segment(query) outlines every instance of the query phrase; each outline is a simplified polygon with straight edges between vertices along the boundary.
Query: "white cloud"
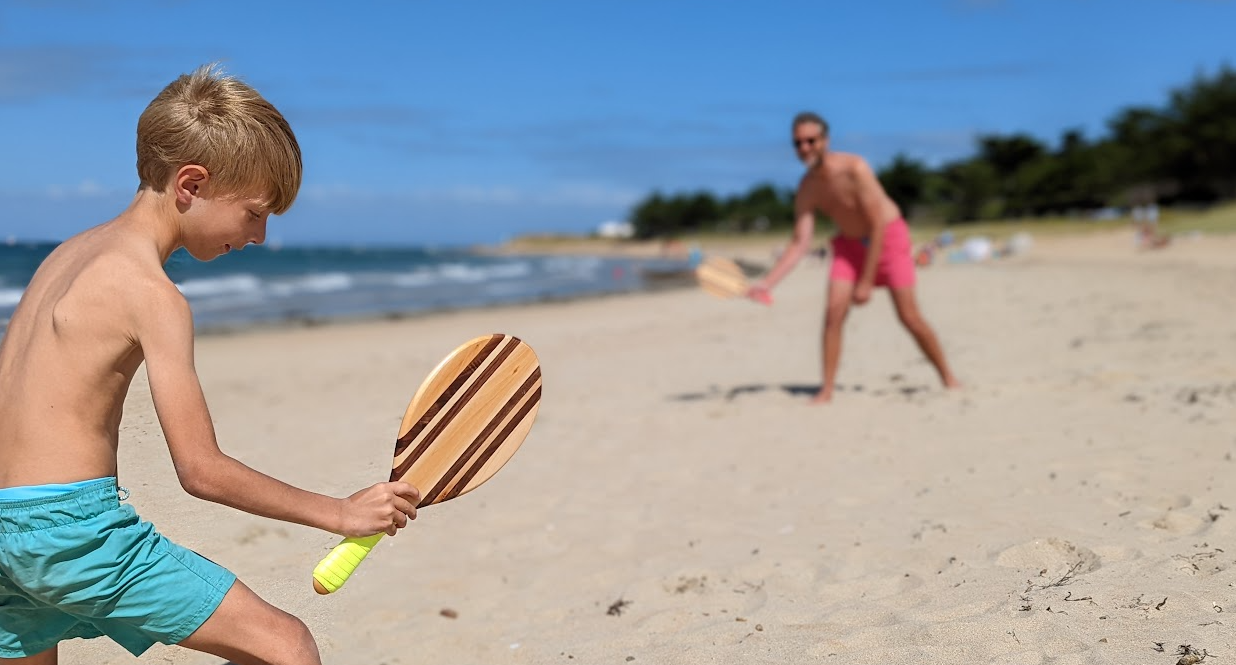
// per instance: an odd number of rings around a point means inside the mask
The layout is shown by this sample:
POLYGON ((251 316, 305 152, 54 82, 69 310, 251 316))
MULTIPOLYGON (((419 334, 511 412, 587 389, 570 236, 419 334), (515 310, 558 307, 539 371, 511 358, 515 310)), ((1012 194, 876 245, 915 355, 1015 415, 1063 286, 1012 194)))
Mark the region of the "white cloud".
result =
POLYGON ((67 185, 53 184, 46 186, 43 193, 46 198, 58 200, 85 198, 96 198, 110 196, 118 192, 118 190, 105 187, 88 178, 75 185, 67 185))

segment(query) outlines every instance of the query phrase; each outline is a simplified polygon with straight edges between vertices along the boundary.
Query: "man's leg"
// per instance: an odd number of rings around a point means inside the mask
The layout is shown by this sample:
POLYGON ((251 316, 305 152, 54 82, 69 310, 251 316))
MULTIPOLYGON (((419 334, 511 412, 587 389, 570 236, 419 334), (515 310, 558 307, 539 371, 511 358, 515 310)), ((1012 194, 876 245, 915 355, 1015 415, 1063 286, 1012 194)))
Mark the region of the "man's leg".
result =
POLYGON ((935 334, 922 315, 918 305, 913 287, 889 289, 900 321, 911 334, 924 354, 937 371, 944 386, 951 388, 960 386, 947 364, 942 350, 935 334))
POLYGON ((823 330, 823 384, 812 401, 816 403, 825 403, 832 400, 841 350, 843 326, 850 307, 854 288, 854 282, 830 279, 829 283, 823 330))
POLYGON ((267 603, 237 579, 212 616, 188 638, 180 642, 180 646, 226 658, 237 665, 322 665, 315 641, 307 627, 297 618, 267 603))

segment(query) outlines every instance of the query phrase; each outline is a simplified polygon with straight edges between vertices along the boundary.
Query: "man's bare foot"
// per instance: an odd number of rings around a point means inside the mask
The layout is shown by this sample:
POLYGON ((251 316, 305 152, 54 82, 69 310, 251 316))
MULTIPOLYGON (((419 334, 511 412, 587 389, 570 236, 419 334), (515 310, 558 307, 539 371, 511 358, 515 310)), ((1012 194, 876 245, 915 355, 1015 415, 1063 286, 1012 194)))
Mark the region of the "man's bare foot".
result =
POLYGON ((831 388, 821 388, 811 400, 811 404, 822 404, 831 402, 833 392, 831 388))
POLYGON ((943 385, 948 389, 958 389, 962 387, 962 383, 954 377, 950 376, 943 380, 943 385))

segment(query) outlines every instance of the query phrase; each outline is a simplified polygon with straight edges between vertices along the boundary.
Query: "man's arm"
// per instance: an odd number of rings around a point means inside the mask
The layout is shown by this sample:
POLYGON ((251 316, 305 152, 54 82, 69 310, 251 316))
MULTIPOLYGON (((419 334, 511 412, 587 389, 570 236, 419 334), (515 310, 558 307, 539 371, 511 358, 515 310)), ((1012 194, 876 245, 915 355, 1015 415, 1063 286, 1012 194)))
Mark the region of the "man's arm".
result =
POLYGON ((856 167, 855 175, 862 214, 868 219, 870 230, 867 253, 862 272, 855 287, 853 298, 856 303, 863 304, 869 300, 873 289, 879 261, 883 247, 885 225, 889 220, 883 219, 883 189, 874 173, 866 161, 860 159, 856 167))
POLYGON ((178 478, 188 494, 260 516, 315 527, 346 536, 363 536, 385 531, 391 535, 415 516, 416 490, 406 483, 381 483, 341 500, 296 488, 257 471, 220 451, 211 419, 194 365, 192 316, 188 304, 172 284, 151 285, 141 312, 137 314, 137 340, 144 352, 152 397, 178 478))
POLYGON ((753 289, 750 295, 754 298, 761 293, 765 294, 786 277, 809 250, 813 238, 815 222, 814 210, 801 187, 795 201, 795 225, 791 242, 781 254, 774 265, 753 289))

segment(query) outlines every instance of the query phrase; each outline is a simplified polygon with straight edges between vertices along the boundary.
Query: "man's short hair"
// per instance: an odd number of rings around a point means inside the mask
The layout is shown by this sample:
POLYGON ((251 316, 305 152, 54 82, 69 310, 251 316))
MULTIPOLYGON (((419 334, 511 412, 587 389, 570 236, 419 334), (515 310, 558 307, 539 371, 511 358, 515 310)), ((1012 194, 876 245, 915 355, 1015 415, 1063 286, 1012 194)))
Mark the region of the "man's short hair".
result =
POLYGON ((273 214, 281 214, 291 207, 300 188, 303 171, 301 152, 290 126, 281 113, 250 86, 236 78, 224 75, 216 64, 208 64, 178 78, 162 90, 150 103, 140 117, 137 129, 137 169, 141 187, 162 191, 181 167, 190 164, 200 165, 208 171, 217 190, 225 195, 267 197, 265 202, 273 214))
POLYGON ((817 125, 821 128, 823 136, 829 136, 829 125, 823 118, 814 112, 804 111, 795 116, 792 123, 792 131, 801 125, 806 124, 813 124, 817 125))

